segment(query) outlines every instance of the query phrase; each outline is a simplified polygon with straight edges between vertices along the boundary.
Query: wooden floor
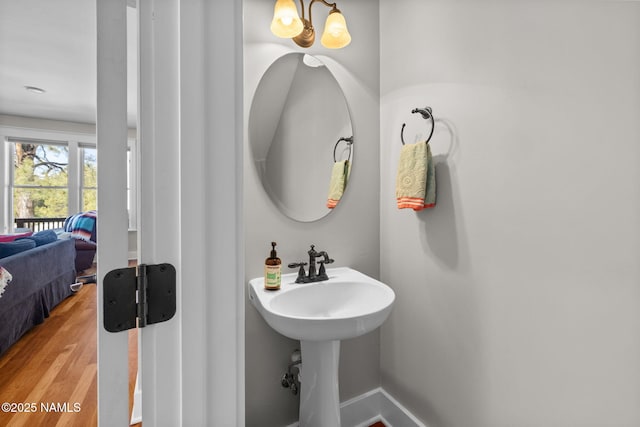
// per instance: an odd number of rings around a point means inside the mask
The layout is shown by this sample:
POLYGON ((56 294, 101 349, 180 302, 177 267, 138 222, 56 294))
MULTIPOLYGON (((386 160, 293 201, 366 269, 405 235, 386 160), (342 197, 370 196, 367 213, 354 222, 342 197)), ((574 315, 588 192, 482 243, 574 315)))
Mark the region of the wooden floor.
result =
MULTIPOLYGON (((33 410, 30 412, 0 412, 0 426, 65 426, 91 427, 97 425, 97 407, 96 284, 87 284, 75 295, 68 298, 55 308, 45 322, 29 331, 0 358, 0 403, 11 402, 21 406, 20 411, 33 410), (50 410, 53 402, 55 411, 50 410)), ((130 409, 137 365, 137 336, 135 331, 129 335, 130 350, 130 409)))

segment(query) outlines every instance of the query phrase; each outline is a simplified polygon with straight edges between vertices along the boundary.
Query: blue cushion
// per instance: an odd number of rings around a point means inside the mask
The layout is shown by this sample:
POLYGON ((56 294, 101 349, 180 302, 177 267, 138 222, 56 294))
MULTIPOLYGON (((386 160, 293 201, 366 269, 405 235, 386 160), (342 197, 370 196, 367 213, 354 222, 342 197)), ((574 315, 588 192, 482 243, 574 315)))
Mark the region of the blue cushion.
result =
POLYGON ((52 230, 44 230, 34 234, 30 236, 17 239, 16 240, 28 239, 33 240, 36 244, 36 246, 40 246, 54 242, 57 240, 57 234, 52 230))
POLYGON ((35 241, 24 238, 26 239, 17 240, 12 242, 0 243, 0 258, 4 258, 27 250, 32 249, 36 247, 35 241))

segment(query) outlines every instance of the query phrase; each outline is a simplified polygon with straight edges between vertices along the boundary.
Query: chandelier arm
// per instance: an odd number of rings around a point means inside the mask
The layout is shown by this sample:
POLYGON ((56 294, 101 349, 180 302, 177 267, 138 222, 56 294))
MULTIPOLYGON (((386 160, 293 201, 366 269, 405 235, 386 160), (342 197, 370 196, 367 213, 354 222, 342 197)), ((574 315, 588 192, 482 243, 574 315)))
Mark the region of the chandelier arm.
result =
MULTIPOLYGON (((310 4, 309 5, 309 21, 312 26, 312 5, 317 1, 319 1, 328 7, 332 7, 332 10, 337 8, 337 3, 328 3, 327 1, 323 0, 311 0, 310 4)), ((304 10, 303 13, 304 15, 304 10)))
POLYGON ((328 3, 327 1, 323 0, 312 0, 311 3, 313 3, 317 1, 319 1, 323 3, 325 5, 332 8, 336 8, 337 4, 338 3, 328 3))
MULTIPOLYGON (((303 0, 300 0, 301 7, 302 11, 302 20, 304 23, 305 15, 305 9, 303 0)), ((312 4, 313 2, 313 0, 312 0, 312 4)))

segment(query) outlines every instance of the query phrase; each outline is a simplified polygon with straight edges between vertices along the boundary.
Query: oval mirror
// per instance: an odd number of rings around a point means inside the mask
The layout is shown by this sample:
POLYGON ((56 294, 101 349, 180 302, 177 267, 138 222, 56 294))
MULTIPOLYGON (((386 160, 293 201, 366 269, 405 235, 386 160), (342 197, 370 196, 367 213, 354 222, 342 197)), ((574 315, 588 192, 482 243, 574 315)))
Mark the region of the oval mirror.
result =
POLYGON ((345 97, 336 79, 324 64, 316 58, 306 54, 296 52, 281 56, 268 68, 258 85, 251 106, 249 118, 249 141, 255 166, 265 191, 282 213, 295 220, 303 222, 315 221, 325 216, 338 204, 345 189, 352 165, 353 151, 352 125, 345 97))

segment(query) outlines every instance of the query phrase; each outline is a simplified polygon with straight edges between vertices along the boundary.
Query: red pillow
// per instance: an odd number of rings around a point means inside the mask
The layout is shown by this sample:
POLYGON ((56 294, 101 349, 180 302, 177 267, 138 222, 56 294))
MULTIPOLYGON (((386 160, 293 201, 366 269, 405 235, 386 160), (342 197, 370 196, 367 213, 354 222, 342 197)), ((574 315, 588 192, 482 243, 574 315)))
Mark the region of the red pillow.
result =
POLYGON ((0 242, 9 242, 13 241, 18 238, 31 236, 34 232, 27 232, 23 233, 6 235, 0 235, 0 242))

